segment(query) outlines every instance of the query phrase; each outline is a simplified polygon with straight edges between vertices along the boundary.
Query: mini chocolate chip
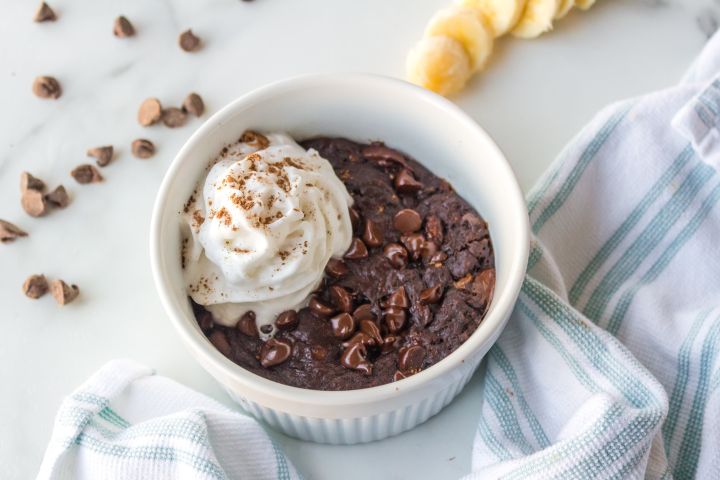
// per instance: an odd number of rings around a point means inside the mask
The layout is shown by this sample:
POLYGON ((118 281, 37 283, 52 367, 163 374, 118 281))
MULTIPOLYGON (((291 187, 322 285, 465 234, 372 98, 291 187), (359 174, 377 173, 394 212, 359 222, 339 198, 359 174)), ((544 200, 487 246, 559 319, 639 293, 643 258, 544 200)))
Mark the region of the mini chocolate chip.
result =
POLYGON ((48 283, 44 275, 32 275, 25 280, 22 288, 24 294, 28 297, 33 299, 37 299, 44 295, 48 290, 48 283))
POLYGON ((62 90, 58 80, 50 76, 39 76, 33 81, 32 90, 35 95, 40 98, 50 99, 56 99, 60 97, 62 93, 62 90))
POLYGON ((342 346, 346 348, 355 343, 360 343, 366 347, 371 346, 376 346, 377 344, 376 340, 363 332, 357 332, 353 337, 346 341, 342 343, 342 346))
POLYGON ((344 258, 352 260, 360 259, 368 257, 368 251, 366 246, 361 239, 357 238, 353 238, 351 245, 347 252, 345 253, 344 258))
POLYGON ((60 185, 50 192, 45 195, 45 199, 48 203, 57 208, 64 208, 68 206, 70 202, 70 199, 64 186, 60 185))
POLYGON ((162 115, 162 120, 165 126, 171 128, 175 128, 182 127, 186 122, 187 118, 187 114, 182 110, 178 108, 174 107, 170 107, 163 110, 162 115))
POLYGON ((46 2, 42 2, 38 8, 33 19, 36 22, 40 22, 55 21, 57 17, 55 13, 50 6, 46 2))
POLYGON ((397 164, 403 167, 407 167, 407 163, 403 154, 382 144, 373 144, 366 146, 362 149, 361 154, 365 157, 377 163, 381 166, 385 167, 397 164))
POLYGON ((392 334, 387 336, 383 339, 382 350, 381 348, 382 353, 387 353, 392 351, 397 348, 400 337, 392 334))
POLYGON ((356 308, 353 313, 353 318, 358 322, 365 320, 374 320, 375 316, 372 310, 372 304, 364 304, 356 308))
POLYGON ((154 144, 150 141, 146 139, 137 139, 132 142, 131 149, 134 156, 141 159, 146 159, 152 157, 155 153, 155 148, 154 144))
POLYGON ((259 335, 256 323, 256 314, 252 311, 246 311, 240 318, 236 324, 236 328, 242 333, 247 336, 255 338, 259 336, 259 335))
POLYGON ((422 227, 422 219, 419 213, 412 209, 402 209, 395 214, 393 221, 394 228, 398 231, 405 234, 416 232, 422 227))
POLYGON ((406 321, 406 311, 403 309, 395 307, 391 307, 383 311, 383 319, 387 328, 390 333, 396 333, 400 331, 404 326, 406 321))
POLYGON ((404 309, 409 307, 409 303, 407 295, 404 286, 401 286, 391 293, 387 298, 381 305, 383 308, 394 307, 402 308, 404 309))
POLYGON ((78 183, 82 184, 86 184, 102 182, 103 178, 99 171, 92 165, 88 164, 84 164, 78 166, 71 171, 70 174, 78 183))
POLYGON ((372 364, 367 359, 367 348, 361 343, 353 343, 344 350, 341 356, 341 365, 348 369, 357 370, 368 376, 372 374, 372 364))
POLYGON ((347 339, 354 333, 356 326, 355 320, 353 318, 349 313, 342 313, 331 318, 330 321, 333 332, 335 336, 343 340, 347 339))
POLYGON ((35 190, 27 190, 21 194, 21 205, 25 212, 34 217, 40 217, 48 213, 49 209, 49 205, 42 192, 35 190))
POLYGON ((103 167, 107 166, 111 161, 113 157, 114 150, 113 146, 102 146, 88 149, 86 153, 87 156, 94 157, 98 166, 103 167))
POLYGON ((419 297, 419 302, 424 305, 433 304, 437 303, 441 299, 443 292, 443 286, 441 283, 420 292, 419 297))
POLYGON ((417 233, 402 235, 400 239, 403 245, 405 246, 409 253, 411 258, 414 260, 420 259, 422 253, 422 249, 425 243, 425 238, 421 234, 417 233))
POLYGON ((294 310, 288 310, 278 315, 275 322, 276 327, 281 330, 291 330, 297 327, 299 320, 297 312, 294 310))
POLYGON ((180 34, 178 41, 180 48, 185 51, 188 52, 196 51, 200 46, 200 39, 192 33, 192 32, 189 28, 188 30, 180 34))
POLYGON ((328 353, 327 349, 321 346, 317 345, 316 345, 312 347, 311 348, 311 355, 314 360, 319 361, 323 361, 327 357, 328 353))
POLYGON ((480 298, 481 303, 486 306, 489 304, 493 296, 495 285, 495 279, 496 277, 494 268, 490 268, 482 271, 476 276, 472 284, 471 291, 480 298))
POLYGON ((367 246, 374 247, 378 247, 382 245, 384 239, 384 235, 382 230, 379 224, 367 218, 363 233, 363 240, 367 246))
POLYGON ((339 311, 348 313, 352 312, 353 305, 352 296, 346 289, 338 285, 334 285, 329 288, 330 297, 333 303, 339 311))
POLYGON ((393 376, 393 380, 394 382, 407 378, 407 375, 400 371, 396 371, 393 376))
POLYGON ((331 258, 326 265, 325 272, 329 275, 335 278, 340 278, 348 273, 348 267, 341 259, 331 258))
POLYGON ((376 323, 371 320, 365 320, 360 321, 360 330, 371 338, 375 341, 376 345, 383 345, 383 339, 379 328, 376 323))
POLYGON ((308 306, 311 311, 315 315, 320 318, 326 318, 332 315, 335 311, 333 308, 321 302, 318 298, 313 296, 310 299, 308 306))
POLYGON ((292 345, 289 341, 273 338, 271 338, 262 345, 260 353, 260 362, 263 367, 267 368, 278 365, 289 359, 292 353, 292 345))
POLYGON ((183 102, 183 107, 182 107, 184 111, 198 117, 202 116, 204 112, 205 108, 204 103, 202 99, 198 94, 193 92, 188 95, 183 102))
POLYGON ((26 171, 21 173, 20 187, 20 191, 24 192, 27 190, 34 190, 42 192, 46 187, 45 183, 41 180, 35 177, 26 171))
POLYGON ((59 305, 63 306, 72 302, 78 297, 80 291, 77 285, 68 285, 62 280, 57 279, 50 282, 49 286, 51 294, 59 305))
POLYGON ((357 233, 359 231, 361 223, 360 224, 361 218, 359 212, 353 207, 352 206, 349 210, 349 214, 353 231, 357 233))
POLYGON ((144 100, 141 104, 138 111, 137 118, 140 125, 145 126, 149 126, 157 123, 161 120, 163 112, 160 101, 156 98, 151 97, 144 100))
POLYGON ((421 346, 413 345, 411 346, 401 348, 398 355, 398 366, 400 371, 414 373, 420 370, 424 361, 426 354, 426 350, 421 346))
POLYGON ((209 340, 213 346, 225 356, 230 357, 232 349, 230 345, 224 332, 219 330, 215 330, 208 336, 209 340))
POLYGON ((400 269, 406 266, 408 262, 408 253, 406 249, 401 245, 396 243, 389 243, 385 245, 383 252, 392 267, 400 269))
POLYGON ((116 37, 123 38, 134 36, 135 30, 132 24, 125 16, 120 16, 115 19, 113 29, 113 33, 116 37))
POLYGON ((29 235, 27 233, 15 225, 9 222, 0 219, 0 242, 4 243, 8 243, 12 242, 16 239, 22 237, 26 237, 29 235))
POLYGON ((268 335, 272 333, 273 329, 272 325, 269 325, 265 324, 267 325, 262 325, 259 329, 261 333, 268 335))
POLYGON ((422 189, 422 183, 415 179, 412 173, 407 169, 403 169, 395 176, 394 180, 394 184, 395 190, 399 193, 406 194, 410 194, 415 193, 422 189))
POLYGON ((206 310, 202 310, 198 315, 198 323, 201 329, 206 332, 210 331, 214 326, 214 320, 211 313, 206 310))
POLYGON ((444 238, 442 220, 441 222, 440 218, 434 215, 431 215, 426 218, 425 223, 425 231, 427 238, 434 241, 439 244, 442 244, 444 238))

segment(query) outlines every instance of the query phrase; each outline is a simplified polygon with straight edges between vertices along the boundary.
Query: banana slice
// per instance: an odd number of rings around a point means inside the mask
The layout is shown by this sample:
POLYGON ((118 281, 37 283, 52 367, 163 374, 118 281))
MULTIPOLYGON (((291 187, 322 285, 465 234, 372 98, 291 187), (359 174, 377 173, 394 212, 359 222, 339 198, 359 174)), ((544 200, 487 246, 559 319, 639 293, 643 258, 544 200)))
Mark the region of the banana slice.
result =
POLYGON ((555 19, 560 19, 566 16, 575 4, 575 0, 560 0, 559 2, 558 9, 555 14, 555 19))
POLYGON ((425 36, 428 37, 445 35, 458 41, 468 53, 471 72, 479 71, 483 67, 492 51, 494 37, 489 27, 487 27, 480 13, 476 9, 454 5, 437 12, 426 27, 425 36))
POLYGON ((527 0, 525 8, 520 19, 511 32, 514 36, 522 38, 534 38, 547 31, 552 29, 553 18, 558 10, 559 0, 527 0))
POLYGON ((575 6, 583 10, 587 10, 594 5, 594 4, 596 0, 575 0, 575 6))
POLYGON ((506 33, 517 23, 520 18, 527 0, 456 0, 457 4, 463 6, 479 10, 493 31, 496 38, 506 33))
POLYGON ((424 38, 410 51, 407 60, 407 78, 411 82, 429 89, 442 95, 447 95, 461 90, 472 74, 468 55, 462 44, 453 38, 441 35, 424 38))

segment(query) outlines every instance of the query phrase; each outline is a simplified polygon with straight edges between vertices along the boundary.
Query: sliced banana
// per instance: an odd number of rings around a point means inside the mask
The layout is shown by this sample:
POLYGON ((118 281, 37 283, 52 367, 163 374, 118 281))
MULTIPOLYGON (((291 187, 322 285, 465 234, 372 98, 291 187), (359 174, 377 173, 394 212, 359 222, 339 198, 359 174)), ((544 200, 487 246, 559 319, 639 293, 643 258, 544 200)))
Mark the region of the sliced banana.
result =
POLYGON ((558 5, 558 9, 555 14, 555 19, 560 19, 566 16, 575 4, 575 0, 560 0, 558 5))
POLYGON ((596 0, 575 0, 575 6, 583 10, 587 10, 594 5, 594 4, 596 0))
POLYGON ((511 32, 514 36, 522 38, 534 38, 552 29, 553 20, 557 11, 560 0, 527 0, 525 8, 520 19, 511 32))
POLYGON ((463 6, 479 10, 493 31, 495 37, 498 37, 506 33, 517 23, 520 18, 527 0, 456 0, 457 4, 463 6))
POLYGON ((407 60, 407 78, 411 82, 429 89, 442 95, 447 95, 461 90, 472 74, 468 54, 460 42, 448 36, 438 35, 424 38, 410 51, 407 60))
POLYGON ((470 68, 472 72, 478 71, 483 67, 492 51, 494 38, 493 34, 483 19, 480 13, 475 9, 461 6, 453 5, 437 12, 429 22, 425 32, 425 37, 440 36, 447 36, 458 41, 466 51, 469 57, 470 68))

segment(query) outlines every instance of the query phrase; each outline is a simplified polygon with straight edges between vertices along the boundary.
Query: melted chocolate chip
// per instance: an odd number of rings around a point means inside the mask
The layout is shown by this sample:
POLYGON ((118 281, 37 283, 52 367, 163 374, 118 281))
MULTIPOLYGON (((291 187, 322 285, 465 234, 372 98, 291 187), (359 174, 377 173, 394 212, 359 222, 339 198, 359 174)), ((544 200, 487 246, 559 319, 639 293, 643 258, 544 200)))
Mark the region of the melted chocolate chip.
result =
POLYGON ((360 259, 368 257, 368 251, 366 246, 361 239, 357 238, 353 238, 352 242, 350 247, 344 256, 347 259, 353 260, 360 259))
POLYGON ((400 371, 407 372, 416 372, 420 370, 424 361, 426 355, 426 351, 423 347, 416 345, 401 348, 398 355, 398 366, 400 371))
POLYGON ((433 304, 437 303, 442 297, 443 291, 443 284, 439 284, 432 287, 425 289, 419 293, 419 302, 424 305, 433 304))
POLYGON ((357 307, 353 313, 353 316, 356 321, 359 322, 363 320, 374 320, 375 316, 372 310, 372 304, 364 304, 357 307))
POLYGON ((329 275, 335 278, 340 278, 348 273, 348 267, 343 261, 339 259, 331 258, 326 265, 325 272, 329 275))
POLYGON ((355 343, 360 343, 367 347, 377 346, 376 340, 372 337, 363 332, 357 332, 353 337, 346 341, 342 345, 343 347, 347 347, 355 343))
POLYGON ((346 289, 338 285, 334 285, 329 288, 330 297, 333 303, 339 311, 348 313, 351 312, 353 307, 352 296, 346 289))
POLYGON ((403 194, 411 194, 416 193, 421 190, 423 185, 418 181, 414 177, 412 173, 407 169, 403 169, 395 176, 394 181, 394 186, 397 192, 403 194))
POLYGON ((308 306, 311 312, 320 318, 326 318, 332 315, 335 311, 333 308, 321 302, 318 298, 313 296, 310 300, 308 306))
POLYGON ((425 239, 421 234, 417 233, 402 235, 401 237, 401 241, 408 251, 412 260, 419 260, 421 256, 423 247, 425 243, 425 239))
POLYGON ((341 364, 346 368, 359 371, 366 375, 372 375, 372 364, 367 359, 367 349, 363 344, 358 342, 350 345, 344 350, 341 356, 341 364))
POLYGON ((472 292, 480 298, 480 302, 487 307, 491 300, 494 292, 495 282, 495 268, 491 268, 482 271, 474 279, 471 288, 472 292))
POLYGON ((368 336, 374 340, 376 345, 383 345, 383 339, 379 328, 376 323, 371 320, 365 320, 360 321, 360 331, 368 336))
POLYGON ((365 157, 375 162, 379 165, 385 167, 392 166, 394 163, 403 167, 407 167, 407 163, 403 154, 398 151, 381 144, 371 144, 362 149, 361 154, 365 157))
POLYGON ((331 318, 330 321, 334 335, 342 340, 346 340, 354 333, 356 326, 355 320, 353 318, 349 313, 342 313, 331 318))
POLYGON ((401 286, 389 295, 386 299, 381 305, 384 308, 394 307, 401 308, 405 309, 409 307, 409 303, 407 295, 404 286, 401 286))
POLYGON ((263 367, 268 368, 278 365, 288 360, 292 353, 292 345, 289 341, 273 338, 271 338, 262 345, 260 352, 260 362, 263 367))
POLYGON ((396 349, 399 343, 400 337, 396 335, 391 334, 384 337, 381 352, 386 353, 390 352, 396 349))
POLYGON ((237 322, 236 327, 240 332, 249 337, 259 337, 256 321, 256 316, 253 311, 249 311, 244 314, 241 317, 237 322))
POLYGON ((388 331, 392 333, 396 333, 400 331, 405 324, 406 320, 406 311, 403 309, 395 307, 387 308, 383 313, 383 319, 388 331))
POLYGON ((396 269, 402 269, 407 265, 408 261, 408 253, 406 249, 401 245, 396 243, 389 243, 385 245, 383 251, 384 255, 387 259, 391 266, 396 269))
POLYGON ((366 245, 372 247, 378 247, 382 245, 384 238, 384 234, 379 224, 367 218, 363 233, 363 240, 366 245))
POLYGON ((278 315, 275 322, 276 327, 281 330, 291 330, 297 327, 299 320, 297 312, 294 310, 288 310, 278 315))
POLYGON ((393 219, 393 225, 396 230, 404 234, 417 232, 422 227, 422 219, 419 213, 412 209, 402 209, 396 213, 393 219))

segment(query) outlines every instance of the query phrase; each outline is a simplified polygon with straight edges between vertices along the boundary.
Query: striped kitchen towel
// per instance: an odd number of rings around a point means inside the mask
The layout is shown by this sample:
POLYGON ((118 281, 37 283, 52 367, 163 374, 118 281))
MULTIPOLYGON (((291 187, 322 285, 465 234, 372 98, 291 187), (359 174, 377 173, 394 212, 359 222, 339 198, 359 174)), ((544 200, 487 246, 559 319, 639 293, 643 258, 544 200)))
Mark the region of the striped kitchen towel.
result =
POLYGON ((624 479, 629 478, 720 479, 720 173, 720 37, 715 35, 679 86, 607 107, 571 143, 528 198, 533 239, 527 277, 510 323, 488 355, 480 420, 473 451, 472 478, 624 479))

